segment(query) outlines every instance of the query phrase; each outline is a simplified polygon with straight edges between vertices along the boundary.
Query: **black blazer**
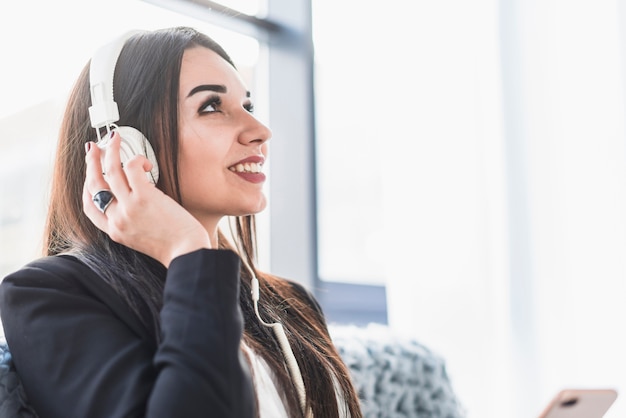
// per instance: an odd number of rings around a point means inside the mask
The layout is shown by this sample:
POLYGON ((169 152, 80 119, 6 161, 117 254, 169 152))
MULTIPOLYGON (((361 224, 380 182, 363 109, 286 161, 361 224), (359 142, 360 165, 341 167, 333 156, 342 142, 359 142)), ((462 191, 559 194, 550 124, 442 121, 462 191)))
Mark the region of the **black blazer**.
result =
POLYGON ((162 343, 158 346, 136 315, 106 283, 84 264, 70 256, 47 257, 33 262, 5 278, 0 285, 0 311, 6 339, 29 400, 41 418, 191 417, 252 417, 254 413, 254 397, 249 368, 241 354, 240 345, 243 329, 243 320, 239 304, 239 257, 231 251, 202 249, 174 259, 167 272, 161 321, 162 343))

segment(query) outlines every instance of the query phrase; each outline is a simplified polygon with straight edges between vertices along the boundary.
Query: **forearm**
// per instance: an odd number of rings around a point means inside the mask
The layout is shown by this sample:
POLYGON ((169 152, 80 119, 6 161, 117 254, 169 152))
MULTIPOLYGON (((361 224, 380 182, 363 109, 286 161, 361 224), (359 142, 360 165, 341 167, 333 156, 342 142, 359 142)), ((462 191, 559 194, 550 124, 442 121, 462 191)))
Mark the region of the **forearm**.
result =
POLYGON ((242 333, 242 320, 237 301, 239 292, 238 259, 234 253, 214 250, 200 250, 174 260, 168 272, 165 288, 162 315, 162 340, 157 349, 129 325, 130 309, 120 309, 120 300, 114 293, 102 300, 102 290, 96 296, 82 286, 82 282, 102 280, 81 263, 55 259, 33 265, 5 279, 0 288, 0 305, 7 339, 28 396, 42 418, 51 417, 86 417, 90 418, 200 416, 215 412, 216 416, 253 417, 254 401, 247 364, 241 362, 239 345, 242 333))
POLYGON ((161 313, 162 340, 155 357, 155 364, 159 375, 148 406, 148 413, 160 416, 206 416, 206 411, 190 410, 191 405, 172 404, 159 394, 167 393, 174 397, 177 392, 182 396, 194 396, 206 402, 207 407, 215 416, 248 417, 253 415, 253 391, 247 364, 241 358, 240 345, 243 328, 243 318, 238 304, 239 290, 239 259, 234 253, 217 250, 202 250, 176 258, 170 266, 164 292, 164 306, 161 313))

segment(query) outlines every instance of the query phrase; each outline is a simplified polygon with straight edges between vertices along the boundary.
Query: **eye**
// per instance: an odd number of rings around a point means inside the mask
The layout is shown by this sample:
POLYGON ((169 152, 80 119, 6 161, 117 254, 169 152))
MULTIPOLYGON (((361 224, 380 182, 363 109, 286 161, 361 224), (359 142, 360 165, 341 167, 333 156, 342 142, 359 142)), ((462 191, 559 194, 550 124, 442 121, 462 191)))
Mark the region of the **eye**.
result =
POLYGON ((221 98, 216 95, 210 97, 201 105, 199 109, 199 113, 204 114, 209 114, 219 112, 222 104, 221 98))
POLYGON ((254 107, 253 103, 249 102, 250 103, 245 103, 243 106, 245 110, 246 110, 250 113, 254 113, 254 107))

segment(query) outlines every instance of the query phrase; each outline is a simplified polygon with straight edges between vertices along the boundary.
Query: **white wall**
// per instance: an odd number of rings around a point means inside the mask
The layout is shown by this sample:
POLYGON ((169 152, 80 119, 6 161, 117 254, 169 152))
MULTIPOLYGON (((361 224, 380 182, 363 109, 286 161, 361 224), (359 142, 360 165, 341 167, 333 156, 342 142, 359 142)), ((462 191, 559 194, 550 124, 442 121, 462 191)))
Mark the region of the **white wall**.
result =
POLYGON ((387 243, 397 244, 387 250, 387 280, 390 323, 401 332, 409 333, 447 358, 450 376, 471 417, 535 417, 558 390, 567 387, 612 387, 623 393, 606 417, 626 416, 626 333, 621 321, 626 315, 626 148, 622 54, 624 41, 619 5, 614 1, 468 1, 414 2, 411 14, 392 13, 396 30, 385 32, 391 49, 406 50, 406 55, 393 55, 393 66, 385 53, 380 56, 388 70, 384 103, 389 112, 377 128, 384 132, 384 200, 387 243))

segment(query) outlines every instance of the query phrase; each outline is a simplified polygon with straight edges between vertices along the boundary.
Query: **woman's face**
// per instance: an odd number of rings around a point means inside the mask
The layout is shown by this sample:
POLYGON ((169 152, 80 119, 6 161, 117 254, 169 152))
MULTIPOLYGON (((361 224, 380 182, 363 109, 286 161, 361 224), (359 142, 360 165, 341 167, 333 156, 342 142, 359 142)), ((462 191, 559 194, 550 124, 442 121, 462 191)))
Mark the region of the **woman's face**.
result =
POLYGON ((250 95, 238 73, 232 66, 212 50, 202 47, 195 47, 184 52, 180 77, 179 102, 179 170, 182 205, 207 227, 215 227, 222 217, 228 215, 247 215, 257 213, 266 207, 266 199, 262 189, 266 178, 261 171, 267 155, 267 142, 272 132, 253 116, 250 95))

